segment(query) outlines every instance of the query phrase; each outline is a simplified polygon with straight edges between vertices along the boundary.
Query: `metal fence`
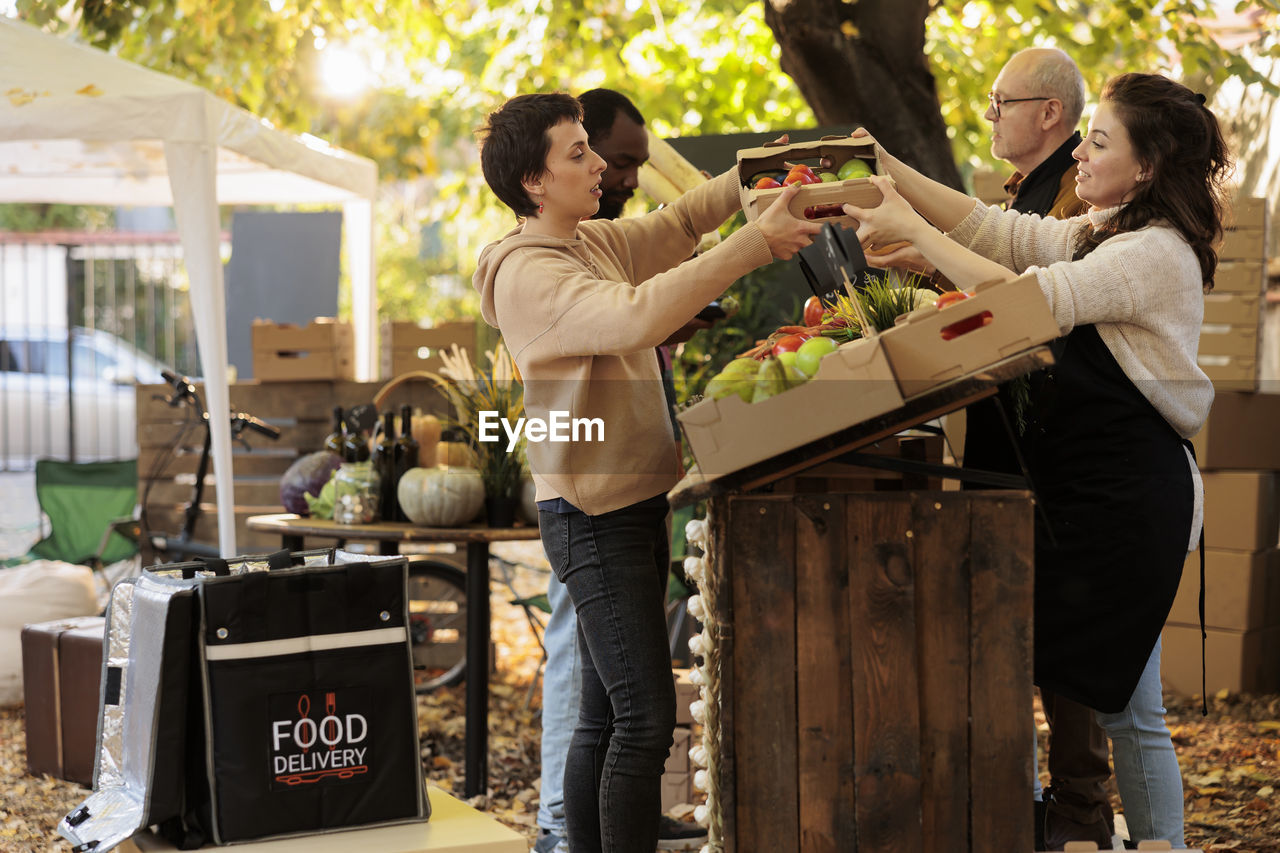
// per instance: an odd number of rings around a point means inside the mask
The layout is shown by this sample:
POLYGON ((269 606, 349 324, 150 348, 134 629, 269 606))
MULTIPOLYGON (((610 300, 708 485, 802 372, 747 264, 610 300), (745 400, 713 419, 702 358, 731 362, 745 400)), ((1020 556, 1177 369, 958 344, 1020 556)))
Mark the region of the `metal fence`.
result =
POLYGON ((0 471, 28 470, 39 457, 81 461, 137 456, 134 384, 160 381, 159 369, 166 367, 188 375, 199 374, 186 274, 176 234, 88 233, 57 232, 36 234, 0 233, 0 471))

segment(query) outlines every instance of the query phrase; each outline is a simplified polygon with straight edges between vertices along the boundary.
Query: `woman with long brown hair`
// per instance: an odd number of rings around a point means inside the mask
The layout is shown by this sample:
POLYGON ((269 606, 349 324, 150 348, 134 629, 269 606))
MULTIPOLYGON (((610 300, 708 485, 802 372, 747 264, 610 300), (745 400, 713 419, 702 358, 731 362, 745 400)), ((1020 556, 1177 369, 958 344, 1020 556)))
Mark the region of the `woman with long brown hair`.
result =
POLYGON ((1095 709, 1112 742, 1114 764, 1131 840, 1164 839, 1179 847, 1183 842, 1181 781, 1162 706, 1159 665, 1160 632, 1179 585, 1184 559, 1199 539, 1203 510, 1202 486, 1188 443, 1206 419, 1213 397, 1212 385, 1196 363, 1204 290, 1212 287, 1222 226, 1222 183, 1230 163, 1219 125, 1199 94, 1158 74, 1124 74, 1107 82, 1085 138, 1072 154, 1078 162, 1077 194, 1092 206, 1086 215, 1061 221, 987 207, 881 154, 891 181, 873 178, 886 197, 881 206, 866 210, 847 205, 864 246, 907 240, 959 288, 1033 272, 1063 335, 1054 344, 1055 366, 1031 379, 1031 402, 1020 444, 1048 524, 1037 521, 1035 545, 1035 683, 1095 709))

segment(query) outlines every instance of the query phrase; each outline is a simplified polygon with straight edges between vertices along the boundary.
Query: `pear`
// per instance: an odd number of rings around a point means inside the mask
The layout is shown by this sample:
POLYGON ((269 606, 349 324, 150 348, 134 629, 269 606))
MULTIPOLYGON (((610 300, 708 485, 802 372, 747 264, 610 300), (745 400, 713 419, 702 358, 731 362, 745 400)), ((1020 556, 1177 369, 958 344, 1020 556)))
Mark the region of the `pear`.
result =
POLYGON ((793 366, 788 366, 775 357, 769 357, 762 362, 754 384, 754 391, 750 402, 755 403, 767 399, 804 382, 807 378, 803 373, 793 366))
POLYGON ((754 388, 754 381, 761 363, 751 358, 740 358, 732 361, 707 383, 706 393, 713 399, 720 399, 735 393, 746 402, 751 402, 754 388))

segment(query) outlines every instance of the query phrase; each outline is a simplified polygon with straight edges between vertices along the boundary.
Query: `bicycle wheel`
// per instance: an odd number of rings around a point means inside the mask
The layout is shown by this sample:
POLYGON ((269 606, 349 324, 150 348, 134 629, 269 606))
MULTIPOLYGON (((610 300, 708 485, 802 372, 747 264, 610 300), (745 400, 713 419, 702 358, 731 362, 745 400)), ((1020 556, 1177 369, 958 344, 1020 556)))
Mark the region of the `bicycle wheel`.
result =
POLYGON ((449 564, 428 559, 408 563, 408 606, 416 693, 426 693, 438 687, 458 684, 464 678, 466 665, 467 611, 465 587, 465 572, 449 564))

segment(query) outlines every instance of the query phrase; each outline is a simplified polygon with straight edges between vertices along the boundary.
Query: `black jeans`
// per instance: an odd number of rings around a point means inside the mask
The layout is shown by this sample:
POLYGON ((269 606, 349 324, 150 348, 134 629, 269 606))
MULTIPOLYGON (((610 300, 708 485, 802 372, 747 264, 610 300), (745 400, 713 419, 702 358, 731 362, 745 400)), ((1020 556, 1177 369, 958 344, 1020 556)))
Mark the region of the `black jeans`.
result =
POLYGON ((672 742, 675 719, 675 697, 664 609, 669 561, 666 499, 655 499, 601 515, 540 511, 540 535, 551 566, 570 594, 577 615, 580 646, 584 650, 578 722, 571 741, 564 779, 565 815, 570 849, 575 853, 654 853, 661 809, 660 781, 672 742))

